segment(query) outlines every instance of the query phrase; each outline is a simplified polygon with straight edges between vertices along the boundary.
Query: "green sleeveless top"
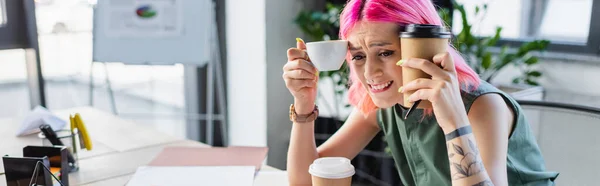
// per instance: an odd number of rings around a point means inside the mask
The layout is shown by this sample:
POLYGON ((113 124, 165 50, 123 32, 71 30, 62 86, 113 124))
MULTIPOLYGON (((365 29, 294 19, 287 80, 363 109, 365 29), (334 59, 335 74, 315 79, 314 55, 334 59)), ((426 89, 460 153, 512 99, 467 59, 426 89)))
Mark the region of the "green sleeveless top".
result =
MULTIPOLYGON (((450 170, 445 138, 444 134, 433 115, 423 118, 423 109, 418 109, 405 120, 404 119, 407 109, 397 104, 390 108, 377 110, 378 123, 383 132, 394 159, 400 177, 404 185, 415 185, 432 186, 451 185, 450 170)), ((554 185, 554 180, 559 173, 546 171, 544 161, 535 139, 518 103, 509 96, 486 82, 481 81, 481 85, 475 90, 467 92, 462 91, 462 97, 467 113, 475 99, 482 95, 492 93, 501 95, 506 103, 514 110, 514 121, 513 130, 509 138, 507 160, 507 173, 509 185, 554 185)))

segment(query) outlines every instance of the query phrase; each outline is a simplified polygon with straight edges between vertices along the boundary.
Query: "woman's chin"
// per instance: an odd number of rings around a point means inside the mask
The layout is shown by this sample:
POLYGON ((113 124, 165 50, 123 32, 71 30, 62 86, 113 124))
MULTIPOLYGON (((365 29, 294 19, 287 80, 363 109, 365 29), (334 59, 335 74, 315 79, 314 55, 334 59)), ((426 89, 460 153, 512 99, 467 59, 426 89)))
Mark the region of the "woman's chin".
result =
POLYGON ((374 99, 373 101, 375 105, 379 108, 388 108, 392 107, 397 103, 392 101, 387 101, 374 99))

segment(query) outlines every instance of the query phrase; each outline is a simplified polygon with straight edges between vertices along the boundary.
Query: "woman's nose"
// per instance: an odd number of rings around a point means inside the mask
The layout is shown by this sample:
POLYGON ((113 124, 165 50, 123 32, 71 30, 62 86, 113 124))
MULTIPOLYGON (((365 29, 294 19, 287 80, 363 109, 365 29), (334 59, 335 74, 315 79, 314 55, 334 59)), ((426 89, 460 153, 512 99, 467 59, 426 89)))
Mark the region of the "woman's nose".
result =
POLYGON ((373 80, 382 75, 383 75, 383 71, 381 63, 377 61, 369 60, 367 59, 365 66, 365 70, 364 75, 366 79, 370 79, 373 80))

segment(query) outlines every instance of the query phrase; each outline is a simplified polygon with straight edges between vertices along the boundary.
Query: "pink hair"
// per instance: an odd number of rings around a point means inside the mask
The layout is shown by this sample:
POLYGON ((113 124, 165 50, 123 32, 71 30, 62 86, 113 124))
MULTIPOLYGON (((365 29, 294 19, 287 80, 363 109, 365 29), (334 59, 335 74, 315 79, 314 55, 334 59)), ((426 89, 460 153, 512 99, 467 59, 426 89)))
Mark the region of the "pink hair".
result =
MULTIPOLYGON (((388 22, 395 23, 399 25, 414 24, 426 24, 443 25, 442 21, 437 13, 431 0, 349 0, 345 6, 340 16, 340 38, 347 39, 352 30, 360 21, 382 22, 388 22)), ((362 84, 360 83, 359 76, 351 65, 347 65, 350 67, 350 80, 351 84, 348 95, 350 103, 359 109, 365 115, 377 109, 377 107, 374 103, 362 84)), ((461 87, 477 88, 480 83, 479 77, 465 62, 465 61, 451 45, 448 51, 453 58, 457 72, 458 80, 461 87)), ((347 61, 351 61, 350 52, 347 55, 347 61)))

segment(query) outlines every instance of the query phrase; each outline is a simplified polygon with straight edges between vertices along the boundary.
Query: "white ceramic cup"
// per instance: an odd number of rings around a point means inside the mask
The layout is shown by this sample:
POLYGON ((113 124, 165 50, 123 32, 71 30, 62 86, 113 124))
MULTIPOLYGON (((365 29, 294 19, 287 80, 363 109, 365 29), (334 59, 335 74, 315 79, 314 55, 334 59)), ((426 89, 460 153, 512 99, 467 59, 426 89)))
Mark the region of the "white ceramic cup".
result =
POLYGON ((311 164, 309 168, 309 172, 312 176, 312 186, 350 186, 351 184, 352 177, 355 173, 354 167, 349 159, 342 157, 326 157, 317 159, 311 164))
POLYGON ((348 49, 348 41, 344 40, 333 40, 329 41, 325 41, 313 42, 306 43, 307 53, 312 63, 316 66, 319 71, 332 71, 340 69, 345 59, 348 49))

